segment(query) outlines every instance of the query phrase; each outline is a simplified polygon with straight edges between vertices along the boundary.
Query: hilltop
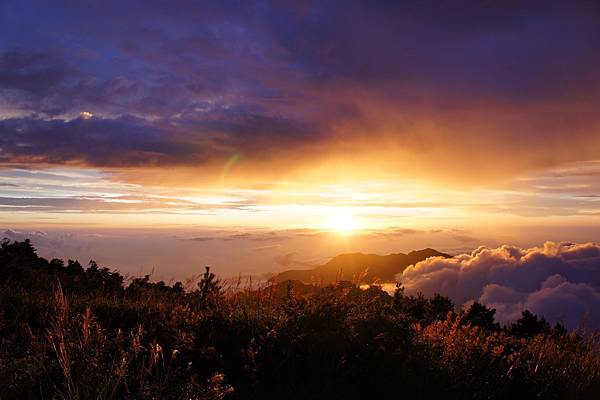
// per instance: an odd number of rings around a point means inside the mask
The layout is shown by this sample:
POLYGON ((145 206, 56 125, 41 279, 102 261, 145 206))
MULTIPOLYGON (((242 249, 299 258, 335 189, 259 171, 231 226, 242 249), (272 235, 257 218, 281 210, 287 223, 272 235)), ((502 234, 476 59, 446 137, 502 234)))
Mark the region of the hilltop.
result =
POLYGON ((411 265, 432 257, 441 257, 448 258, 452 256, 430 248, 412 251, 407 254, 401 253, 396 253, 383 256, 374 254, 352 253, 340 254, 324 264, 313 269, 299 270, 288 270, 280 273, 273 278, 272 282, 281 282, 289 280, 312 284, 325 285, 345 280, 355 282, 360 275, 360 283, 373 283, 378 281, 387 282, 395 280, 395 276, 411 265))

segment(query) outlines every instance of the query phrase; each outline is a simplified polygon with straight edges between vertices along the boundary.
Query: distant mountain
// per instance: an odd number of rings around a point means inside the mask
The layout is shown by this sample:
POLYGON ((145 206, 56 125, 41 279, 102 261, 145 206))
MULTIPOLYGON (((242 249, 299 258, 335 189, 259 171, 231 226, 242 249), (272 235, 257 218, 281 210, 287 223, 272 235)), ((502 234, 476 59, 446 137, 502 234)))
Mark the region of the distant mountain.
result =
POLYGON ((411 265, 430 257, 439 257, 450 258, 450 255, 442 253, 430 248, 414 251, 407 254, 399 253, 382 256, 373 254, 351 253, 338 255, 323 265, 313 269, 303 270, 289 270, 281 273, 272 278, 272 282, 281 282, 289 280, 302 282, 310 284, 327 284, 342 280, 357 281, 357 277, 361 276, 360 283, 372 283, 378 281, 389 282, 395 280, 395 276, 411 265))

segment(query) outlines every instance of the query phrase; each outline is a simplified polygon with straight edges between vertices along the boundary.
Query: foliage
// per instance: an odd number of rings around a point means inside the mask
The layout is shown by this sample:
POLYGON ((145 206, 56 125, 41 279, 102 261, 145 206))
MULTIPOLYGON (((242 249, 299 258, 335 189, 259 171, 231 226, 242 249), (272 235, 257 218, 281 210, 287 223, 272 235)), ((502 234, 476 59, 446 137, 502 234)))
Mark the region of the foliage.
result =
POLYGON ((500 325, 495 322, 495 309, 491 309, 480 303, 474 302, 467 310, 463 315, 462 318, 463 323, 473 326, 481 328, 488 331, 496 332, 500 330, 500 325))
POLYGON ((126 286, 124 277, 92 262, 85 268, 75 261, 45 260, 37 256, 30 242, 1 242, 0 252, 0 398, 115 399, 241 399, 267 398, 310 399, 403 397, 461 399, 546 398, 600 398, 600 347, 597 335, 567 332, 527 312, 515 324, 502 329, 494 320, 494 310, 477 303, 460 313, 448 298, 438 295, 428 299, 422 295, 408 296, 400 285, 393 297, 373 285, 365 291, 348 282, 311 289, 288 282, 255 289, 239 287, 230 291, 207 267, 195 289, 185 291, 181 283, 152 282, 149 276, 132 279, 126 286))

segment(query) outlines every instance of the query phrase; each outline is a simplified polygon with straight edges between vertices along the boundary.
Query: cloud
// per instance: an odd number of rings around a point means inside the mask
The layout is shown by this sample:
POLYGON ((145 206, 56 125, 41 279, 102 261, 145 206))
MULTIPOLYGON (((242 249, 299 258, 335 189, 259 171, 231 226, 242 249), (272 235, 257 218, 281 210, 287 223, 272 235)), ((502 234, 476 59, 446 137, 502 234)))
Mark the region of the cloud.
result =
POLYGON ((141 119, 131 116, 124 116, 114 119, 86 118, 45 120, 36 118, 27 118, 9 119, 0 121, 0 163, 5 164, 26 164, 31 163, 60 165, 71 164, 83 164, 112 167, 171 164, 196 161, 201 162, 208 157, 201 147, 193 147, 175 140, 167 132, 141 119))
POLYGON ((270 244, 272 245, 259 246, 254 248, 253 251, 255 251, 259 252, 273 250, 278 249, 282 247, 282 244, 270 244))
MULTIPOLYGON (((285 235, 286 231, 269 231, 265 232, 260 230, 253 232, 237 232, 233 230, 230 231, 226 230, 217 231, 217 234, 210 236, 199 236, 186 239, 185 240, 200 242, 204 242, 213 240, 226 241, 224 242, 237 241, 266 242, 279 242, 288 240, 289 236, 285 235)), ((268 245, 257 247, 256 250, 261 250, 275 247, 280 245, 272 244, 268 244, 268 245)))
POLYGON ((58 234, 51 232, 51 233, 43 231, 28 231, 11 229, 0 231, 0 239, 6 239, 14 241, 22 241, 29 239, 37 249, 43 249, 48 257, 52 258, 56 257, 58 253, 70 249, 86 249, 87 247, 81 245, 80 238, 85 235, 77 235, 67 232, 62 232, 58 234))
POLYGON ((317 264, 309 262, 297 260, 298 252, 290 252, 284 254, 278 255, 274 257, 274 261, 279 265, 285 268, 291 268, 296 267, 309 268, 316 267, 317 264))
POLYGON ((277 117, 252 115, 232 111, 185 122, 166 120, 151 121, 129 115, 112 118, 100 118, 83 111, 78 118, 70 119, 15 118, 0 120, 0 166, 44 164, 49 165, 81 165, 112 168, 175 166, 206 166, 215 163, 222 167, 223 161, 238 153, 251 160, 255 157, 268 158, 292 148, 308 147, 305 142, 316 130, 305 124, 277 117))
POLYGON ((0 88, 7 89, 14 89, 33 94, 41 94, 48 91, 66 79, 69 75, 70 71, 68 67, 61 58, 48 52, 29 52, 21 50, 9 50, 0 55, 0 88))
POLYGON ((187 240, 199 242, 203 242, 210 241, 216 239, 215 237, 196 237, 188 239, 187 240))
POLYGON ((274 257, 275 262, 280 265, 284 267, 288 267, 294 263, 294 259, 298 253, 294 252, 284 254, 280 255, 274 257))
POLYGON ((548 319, 553 322, 560 322, 573 329, 585 319, 588 328, 600 328, 600 244, 592 243, 579 244, 546 242, 543 247, 523 248, 505 245, 497 248, 480 247, 469 254, 462 254, 448 259, 432 258, 411 266, 396 278, 401 282, 409 293, 420 291, 427 295, 438 293, 449 296, 459 305, 472 301, 478 301, 497 309, 497 319, 505 324, 519 318, 521 310, 527 309, 548 319))
POLYGON ((597 131, 600 124, 596 111, 600 102, 600 56, 596 49, 598 8, 580 3, 555 3, 542 7, 525 4, 502 5, 464 0, 450 6, 424 2, 327 2, 303 6, 249 1, 240 3, 192 2, 170 9, 155 1, 95 5, 66 2, 51 8, 25 1, 6 0, 0 17, 0 35, 6 39, 0 47, 0 105, 17 109, 23 120, 1 122, 2 163, 51 164, 82 163, 94 166, 155 169, 167 165, 183 165, 193 168, 238 152, 258 160, 292 160, 282 172, 290 171, 300 163, 313 167, 327 162, 336 155, 355 167, 363 156, 377 154, 383 165, 376 165, 372 156, 368 167, 388 171, 392 167, 406 174, 449 176, 484 181, 491 176, 513 176, 525 170, 600 157, 597 131), (23 34, 22 25, 38 27, 23 34), (518 150, 513 145, 516 139, 522 144, 518 150))
POLYGON ((6 229, 0 233, 2 236, 4 238, 16 241, 22 241, 26 239, 44 240, 47 236, 46 232, 39 231, 23 232, 10 229, 6 229))

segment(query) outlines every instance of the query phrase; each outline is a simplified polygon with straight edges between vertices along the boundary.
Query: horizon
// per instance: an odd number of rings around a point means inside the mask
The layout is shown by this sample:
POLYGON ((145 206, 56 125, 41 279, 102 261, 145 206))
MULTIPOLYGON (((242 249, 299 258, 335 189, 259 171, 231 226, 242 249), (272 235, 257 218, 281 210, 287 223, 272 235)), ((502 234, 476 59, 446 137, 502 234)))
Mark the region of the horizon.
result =
POLYGON ((33 0, 6 0, 0 9, 0 104, 0 239, 30 240, 44 258, 91 260, 134 277, 151 273, 156 280, 180 280, 200 273, 207 264, 220 276, 265 276, 290 269, 309 269, 323 264, 338 254, 358 252, 383 255, 429 248, 457 256, 447 266, 423 260, 408 286, 415 291, 431 286, 454 294, 453 301, 479 300, 504 305, 510 315, 529 304, 551 313, 550 303, 582 312, 600 305, 600 53, 600 8, 588 3, 546 2, 498 4, 467 1, 444 4, 425 2, 268 2, 176 2, 168 7, 161 2, 62 2, 52 5, 33 0), (480 263, 476 250, 485 245, 494 266, 472 288, 453 272, 480 263), (504 269, 508 264, 542 270, 534 282, 504 269))

